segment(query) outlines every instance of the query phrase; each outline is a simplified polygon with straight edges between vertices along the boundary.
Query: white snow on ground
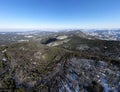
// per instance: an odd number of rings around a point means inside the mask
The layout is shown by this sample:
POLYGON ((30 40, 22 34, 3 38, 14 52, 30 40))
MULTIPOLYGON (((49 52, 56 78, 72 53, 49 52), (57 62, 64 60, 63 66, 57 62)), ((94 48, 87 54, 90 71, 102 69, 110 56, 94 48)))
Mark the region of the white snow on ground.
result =
POLYGON ((1 60, 3 61, 7 61, 7 59, 5 57, 1 60))
MULTIPOLYGON (((66 75, 68 80, 69 81, 73 84, 76 80, 77 85, 78 84, 80 83, 77 83, 78 82, 79 82, 80 80, 81 84, 87 83, 84 81, 88 81, 89 82, 93 80, 97 80, 95 81, 102 85, 103 89, 104 87, 104 92, 119 92, 118 90, 120 86, 119 87, 120 83, 120 79, 119 81, 120 76, 119 67, 116 66, 103 61, 98 61, 96 62, 92 60, 82 59, 78 59, 78 60, 74 58, 72 58, 70 63, 70 60, 69 62, 69 66, 72 66, 68 69, 67 67, 69 74, 66 75), (78 76, 80 73, 80 77, 78 76), (72 71, 74 72, 71 72, 72 71)), ((77 92, 78 89, 79 91, 79 85, 77 89, 77 87, 74 87, 74 90, 77 92)), ((70 88, 74 86, 69 85, 69 82, 67 82, 66 82, 69 87, 70 88)))
POLYGON ((104 88, 105 92, 109 92, 110 89, 107 83, 106 84, 106 79, 102 78, 101 79, 101 83, 104 88))
POLYGON ((62 40, 67 38, 67 36, 65 35, 61 35, 63 36, 58 36, 57 39, 62 40))
POLYGON ((30 40, 18 40, 18 42, 28 42, 30 40))
POLYGON ((4 53, 8 50, 6 49, 5 49, 1 52, 4 53))
POLYGON ((30 35, 26 35, 26 36, 23 37, 29 38, 34 37, 30 35))

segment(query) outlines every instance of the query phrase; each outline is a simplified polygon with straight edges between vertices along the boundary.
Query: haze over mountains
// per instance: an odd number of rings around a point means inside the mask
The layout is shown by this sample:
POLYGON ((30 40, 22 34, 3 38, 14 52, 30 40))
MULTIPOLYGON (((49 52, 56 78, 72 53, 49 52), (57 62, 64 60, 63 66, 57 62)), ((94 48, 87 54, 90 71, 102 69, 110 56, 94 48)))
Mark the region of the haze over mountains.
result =
POLYGON ((84 31, 83 29, 79 30, 80 29, 74 29, 76 30, 72 29, 56 30, 55 32, 55 28, 54 31, 50 30, 49 31, 45 30, 40 30, 24 31, 17 31, 19 30, 15 31, 17 30, 10 31, 9 29, 9 32, 5 31, 2 32, 1 30, 0 35, 1 35, 0 37, 1 43, 7 41, 13 42, 24 41, 28 41, 32 39, 34 39, 34 40, 41 37, 42 36, 49 36, 51 33, 54 37, 56 34, 63 34, 68 32, 69 33, 74 33, 75 31, 76 35, 78 31, 78 34, 81 30, 82 31, 84 34, 93 36, 97 39, 106 40, 120 40, 120 31, 119 29, 113 30, 86 30, 84 31))

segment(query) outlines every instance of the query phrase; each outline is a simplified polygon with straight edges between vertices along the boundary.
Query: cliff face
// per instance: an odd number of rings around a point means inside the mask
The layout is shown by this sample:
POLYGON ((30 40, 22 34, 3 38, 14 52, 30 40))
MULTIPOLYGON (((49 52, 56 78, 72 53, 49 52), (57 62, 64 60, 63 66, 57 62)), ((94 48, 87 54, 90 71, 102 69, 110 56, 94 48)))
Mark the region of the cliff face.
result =
POLYGON ((120 68, 116 63, 112 63, 105 60, 101 61, 97 59, 96 60, 91 58, 87 59, 86 57, 80 56, 79 55, 80 53, 75 52, 66 50, 61 48, 53 47, 49 47, 42 45, 41 45, 34 43, 20 43, 18 44, 14 44, 10 46, 3 48, 0 49, 1 53, 0 54, 0 65, 1 63, 0 69, 1 73, 0 74, 0 88, 11 90, 14 92, 120 92, 120 68))

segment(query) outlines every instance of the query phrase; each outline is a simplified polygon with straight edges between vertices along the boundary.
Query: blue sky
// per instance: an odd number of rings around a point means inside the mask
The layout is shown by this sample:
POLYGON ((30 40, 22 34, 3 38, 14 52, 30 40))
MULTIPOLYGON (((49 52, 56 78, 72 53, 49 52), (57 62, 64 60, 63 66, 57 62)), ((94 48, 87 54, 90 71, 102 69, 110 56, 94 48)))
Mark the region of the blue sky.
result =
POLYGON ((0 0, 0 29, 18 28, 33 28, 37 29, 42 28, 120 28, 120 0, 0 0))

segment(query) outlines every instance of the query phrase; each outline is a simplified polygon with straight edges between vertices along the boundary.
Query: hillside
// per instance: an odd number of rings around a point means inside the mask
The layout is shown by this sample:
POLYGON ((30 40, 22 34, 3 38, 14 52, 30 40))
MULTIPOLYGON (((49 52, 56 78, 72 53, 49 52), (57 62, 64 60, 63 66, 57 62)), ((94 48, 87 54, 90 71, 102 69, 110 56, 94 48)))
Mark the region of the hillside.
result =
POLYGON ((23 43, 19 43, 13 44, 7 47, 1 47, 1 54, 0 61, 1 65, 0 70, 2 71, 0 75, 1 75, 0 88, 14 88, 12 87, 18 88, 22 86, 27 87, 35 87, 33 86, 40 84, 38 83, 44 79, 48 79, 55 75, 57 73, 58 69, 56 69, 56 66, 60 64, 58 63, 61 63, 61 60, 68 54, 66 54, 67 52, 63 49, 58 48, 54 47, 49 47, 41 45, 37 43, 32 42, 28 43, 29 42, 25 42, 23 43))
MULTIPOLYGON (((21 42, 23 43, 18 43, 7 46, 5 46, 1 47, 0 52, 1 50, 1 55, 0 59, 1 63, 0 72, 1 70, 0 79, 0 88, 7 88, 7 90, 11 90, 16 92, 25 92, 29 91, 34 92, 32 91, 39 92, 71 92, 78 92, 85 91, 85 90, 89 92, 103 92, 103 90, 106 90, 105 92, 109 92, 107 90, 119 90, 120 68, 115 64, 110 62, 106 61, 106 59, 96 56, 92 53, 89 55, 85 54, 85 52, 78 51, 71 49, 73 50, 66 50, 62 48, 56 47, 51 47, 39 44, 40 43, 30 42, 21 42)), ((83 41, 86 43, 84 44, 89 44, 89 41, 79 40, 83 45, 83 41)), ((75 39, 75 41, 71 41, 70 42, 75 45, 77 40, 75 39)), ((118 59, 117 64, 120 64, 119 60, 118 59)), ((97 42, 99 41, 93 41, 95 42, 93 43, 97 42)), ((95 46, 99 46, 101 45, 97 45, 95 46)), ((63 46, 65 45, 60 45, 63 46)))
POLYGON ((76 34, 74 35, 67 34, 65 35, 58 35, 53 38, 57 39, 51 41, 51 36, 46 38, 44 37, 42 41, 48 41, 49 43, 50 44, 54 42, 56 43, 62 41, 64 41, 60 43, 55 46, 49 45, 44 43, 42 44, 38 41, 21 42, 3 46, 0 47, 0 88, 2 88, 2 91, 6 91, 5 90, 13 92, 119 92, 120 90, 120 67, 119 69, 120 62, 120 58, 119 60, 120 54, 120 42, 118 41, 110 41, 94 39, 88 39, 86 35, 82 36, 76 34))

